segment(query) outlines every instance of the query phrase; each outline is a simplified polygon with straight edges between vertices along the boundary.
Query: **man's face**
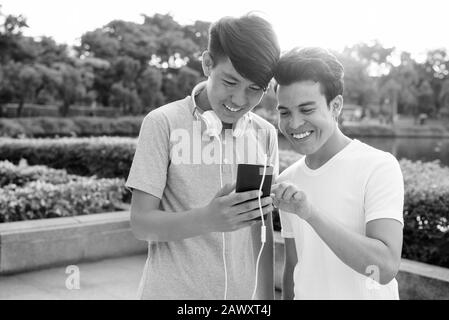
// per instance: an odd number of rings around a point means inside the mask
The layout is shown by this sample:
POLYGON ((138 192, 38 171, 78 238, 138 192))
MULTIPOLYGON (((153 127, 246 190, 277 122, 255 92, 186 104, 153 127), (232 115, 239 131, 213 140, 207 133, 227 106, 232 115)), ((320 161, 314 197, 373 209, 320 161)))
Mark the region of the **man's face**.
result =
POLYGON ((296 152, 305 155, 310 155, 315 153, 323 147, 334 132, 336 127, 336 123, 333 118, 332 113, 326 101, 326 98, 321 91, 320 84, 313 81, 300 81, 287 86, 279 86, 277 91, 279 118, 279 129, 292 145, 296 152))
POLYGON ((207 91, 209 103, 216 114, 224 123, 235 123, 244 115, 255 107, 261 100, 264 93, 263 89, 251 81, 242 77, 234 68, 228 57, 217 62, 214 67, 209 69, 209 78, 207 84, 207 91))

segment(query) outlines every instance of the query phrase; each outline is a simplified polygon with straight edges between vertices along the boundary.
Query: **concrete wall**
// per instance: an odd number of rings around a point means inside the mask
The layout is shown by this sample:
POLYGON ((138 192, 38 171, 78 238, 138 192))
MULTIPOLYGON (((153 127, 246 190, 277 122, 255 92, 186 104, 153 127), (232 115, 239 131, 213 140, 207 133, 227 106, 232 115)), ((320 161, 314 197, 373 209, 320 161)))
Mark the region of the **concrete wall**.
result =
POLYGON ((129 223, 129 212, 119 212, 82 216, 4 223, 0 223, 0 274, 7 274, 75 263, 85 261, 143 253, 147 251, 147 243, 136 239, 132 234, 129 223))

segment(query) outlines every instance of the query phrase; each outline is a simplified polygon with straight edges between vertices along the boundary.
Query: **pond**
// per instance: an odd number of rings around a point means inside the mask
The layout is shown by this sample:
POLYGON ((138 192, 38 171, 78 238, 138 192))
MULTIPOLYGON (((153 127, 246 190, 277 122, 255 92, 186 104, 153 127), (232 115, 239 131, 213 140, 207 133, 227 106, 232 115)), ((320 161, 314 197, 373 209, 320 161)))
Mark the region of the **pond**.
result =
MULTIPOLYGON (((440 160, 441 164, 449 167, 449 139, 445 138, 384 138, 362 137, 357 137, 358 140, 377 148, 391 153, 399 160, 404 158, 416 161, 416 160, 427 161, 440 160)), ((283 136, 279 135, 279 145, 280 149, 291 149, 290 144, 283 136)))

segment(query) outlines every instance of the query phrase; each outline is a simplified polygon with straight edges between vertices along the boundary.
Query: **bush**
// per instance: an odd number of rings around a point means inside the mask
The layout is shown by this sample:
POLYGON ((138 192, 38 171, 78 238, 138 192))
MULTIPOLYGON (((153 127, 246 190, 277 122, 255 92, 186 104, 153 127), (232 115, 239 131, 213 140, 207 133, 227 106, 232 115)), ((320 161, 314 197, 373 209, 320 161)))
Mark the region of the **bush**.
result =
POLYGON ((404 215, 404 236, 403 257, 443 266, 449 267, 449 168, 445 167, 441 167, 438 161, 423 163, 419 161, 415 162, 407 160, 401 160, 401 166, 404 176, 405 192, 404 215))
POLYGON ((46 117, 24 118, 4 119, 0 119, 0 137, 10 137, 14 138, 21 137, 62 137, 77 136, 81 137, 98 136, 138 136, 143 117, 124 117, 118 118, 92 117, 80 117, 68 118, 46 117))
POLYGON ((67 183, 71 181, 78 181, 81 177, 73 175, 68 175, 65 170, 58 170, 49 168, 45 166, 29 166, 22 160, 18 167, 9 161, 0 161, 0 187, 4 187, 8 185, 15 185, 20 187, 32 181, 39 181, 54 184, 60 184, 67 183))
POLYGON ((7 222, 36 219, 81 215, 111 211, 115 211, 120 206, 125 192, 123 179, 97 179, 93 177, 78 177, 69 175, 63 170, 48 169, 42 166, 33 167, 22 163, 17 167, 8 162, 0 162, 1 179, 2 187, 0 191, 0 222, 7 222))
POLYGON ((136 139, 130 138, 119 138, 97 137, 95 138, 72 138, 50 139, 14 139, 6 138, 0 139, 0 160, 8 160, 14 163, 18 163, 22 158, 27 160, 30 165, 44 165, 53 168, 60 169, 64 169, 70 174, 85 176, 96 176, 102 178, 127 178, 135 151, 136 139))

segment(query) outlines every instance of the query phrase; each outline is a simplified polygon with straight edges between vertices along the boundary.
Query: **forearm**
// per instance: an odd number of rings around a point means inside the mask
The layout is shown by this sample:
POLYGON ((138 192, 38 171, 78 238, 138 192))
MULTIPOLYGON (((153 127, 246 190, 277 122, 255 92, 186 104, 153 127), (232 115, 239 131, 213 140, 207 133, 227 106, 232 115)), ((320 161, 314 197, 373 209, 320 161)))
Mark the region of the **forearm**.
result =
POLYGON ((388 283, 394 276, 393 257, 387 245, 383 242, 352 231, 330 218, 322 214, 313 208, 313 214, 307 221, 317 233, 320 237, 329 247, 343 262, 354 270, 363 275, 368 276, 372 273, 373 267, 379 272, 379 282, 382 284, 388 283))
POLYGON ((199 208, 181 212, 167 212, 160 210, 153 210, 144 214, 135 214, 131 213, 131 226, 134 234, 139 240, 154 241, 161 241, 159 242, 182 240, 188 238, 198 236, 210 232, 203 223, 204 212, 204 208, 199 208))

